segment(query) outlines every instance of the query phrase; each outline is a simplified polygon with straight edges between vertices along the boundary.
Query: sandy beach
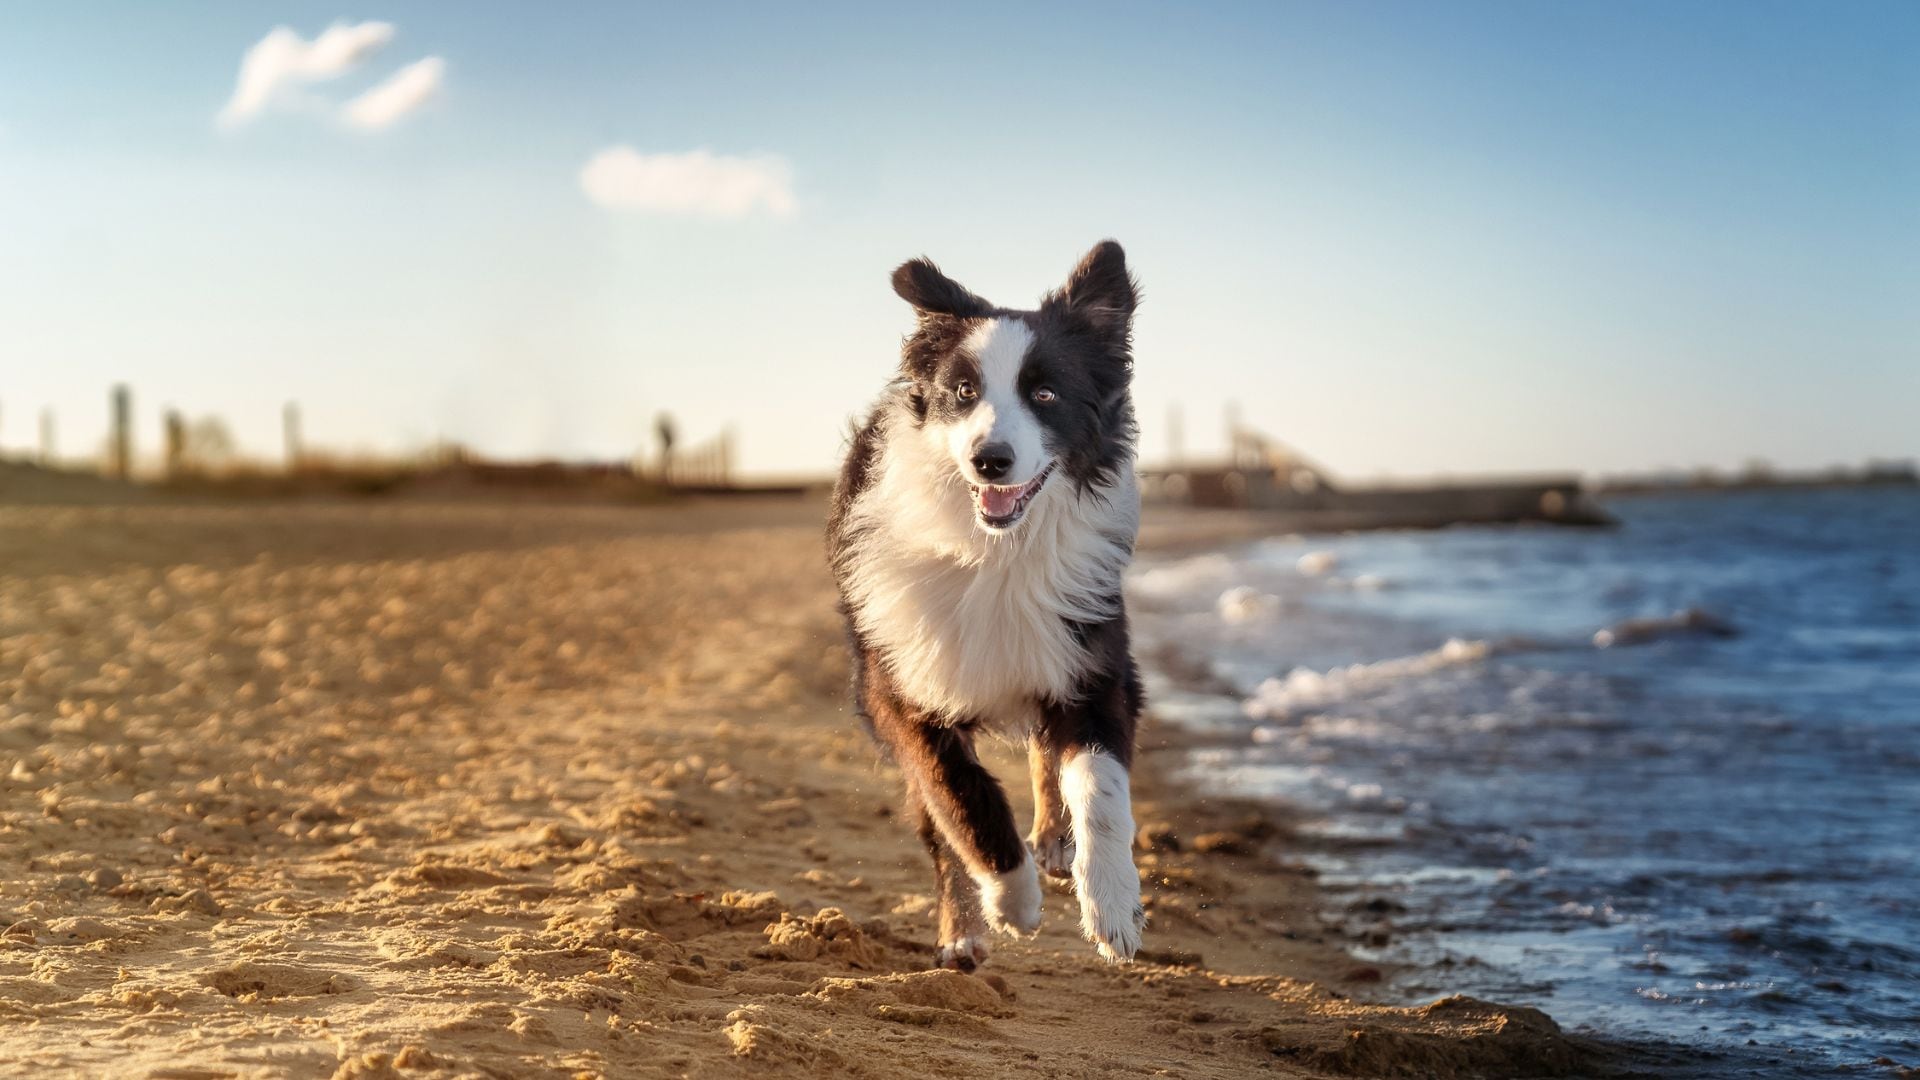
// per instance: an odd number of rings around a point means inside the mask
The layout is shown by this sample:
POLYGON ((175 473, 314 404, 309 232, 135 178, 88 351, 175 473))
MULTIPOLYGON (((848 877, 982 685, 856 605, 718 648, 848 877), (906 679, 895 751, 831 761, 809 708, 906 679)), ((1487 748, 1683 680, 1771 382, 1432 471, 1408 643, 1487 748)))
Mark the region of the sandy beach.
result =
MULTIPOLYGON (((785 500, 645 509, 396 503, 0 507, 0 1059, 16 1074, 161 1077, 932 1076, 1551 1075, 1599 1070, 1607 1056, 1532 1010, 1451 998, 1410 1010, 1364 1004, 1382 972, 1350 959, 1315 914, 1313 878, 1287 858, 1287 824, 1271 810, 1209 798, 1170 780, 1187 736, 1149 721, 1137 781, 1148 951, 1133 966, 1107 966, 1076 934, 1069 895, 1053 892, 1037 939, 1003 940, 981 976, 932 970, 931 870, 896 810, 896 781, 846 708, 846 663, 819 540, 819 505, 785 500)), ((1022 754, 996 746, 993 760, 1025 815, 1022 754)))

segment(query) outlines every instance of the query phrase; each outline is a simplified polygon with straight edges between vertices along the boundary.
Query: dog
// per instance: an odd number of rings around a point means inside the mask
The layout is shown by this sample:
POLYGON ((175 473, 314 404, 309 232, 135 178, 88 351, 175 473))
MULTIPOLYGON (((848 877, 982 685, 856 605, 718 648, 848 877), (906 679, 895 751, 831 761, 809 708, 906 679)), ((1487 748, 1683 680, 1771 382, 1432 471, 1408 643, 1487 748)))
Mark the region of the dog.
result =
POLYGON ((1130 770, 1144 690, 1131 651, 1121 583, 1139 528, 1131 338, 1139 291, 1119 244, 1107 240, 1090 250, 1061 287, 1032 310, 998 308, 955 282, 924 258, 906 262, 892 273, 893 289, 916 313, 896 377, 853 437, 837 483, 828 522, 828 547, 852 652, 854 709, 904 775, 908 810, 935 866, 940 966, 970 972, 988 958, 990 929, 1021 937, 1036 933, 1041 917, 1041 873, 1073 880, 1083 933, 1110 962, 1130 961, 1139 947, 1145 920, 1133 855, 1130 770), (1033 825, 1023 841, 1003 788, 976 756, 974 740, 984 733, 1026 740, 1035 805, 1033 825))

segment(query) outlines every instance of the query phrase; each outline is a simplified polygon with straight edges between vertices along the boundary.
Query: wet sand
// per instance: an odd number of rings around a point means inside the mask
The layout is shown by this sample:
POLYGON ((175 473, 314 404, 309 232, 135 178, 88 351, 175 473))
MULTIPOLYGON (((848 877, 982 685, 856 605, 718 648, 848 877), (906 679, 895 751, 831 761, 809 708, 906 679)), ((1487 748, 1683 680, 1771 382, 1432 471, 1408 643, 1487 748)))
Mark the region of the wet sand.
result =
MULTIPOLYGON (((1337 930, 1318 923, 1312 877, 1288 862, 1285 820, 1171 783, 1183 736, 1150 722, 1137 777, 1148 951, 1136 965, 1107 966, 1076 936, 1071 896, 1055 887, 1037 939, 1001 942, 982 976, 932 970, 931 870, 896 810, 896 785, 844 704, 846 665, 820 550, 818 504, 768 501, 650 509, 385 503, 240 506, 0 507, 0 1062, 30 1075, 227 1076, 936 1076, 1545 1075, 1598 1070, 1608 1058, 1534 1011, 1455 998, 1408 1010, 1362 1004, 1381 975, 1341 953, 1337 930)), ((997 744, 988 754, 1025 814, 1024 756, 997 744)))

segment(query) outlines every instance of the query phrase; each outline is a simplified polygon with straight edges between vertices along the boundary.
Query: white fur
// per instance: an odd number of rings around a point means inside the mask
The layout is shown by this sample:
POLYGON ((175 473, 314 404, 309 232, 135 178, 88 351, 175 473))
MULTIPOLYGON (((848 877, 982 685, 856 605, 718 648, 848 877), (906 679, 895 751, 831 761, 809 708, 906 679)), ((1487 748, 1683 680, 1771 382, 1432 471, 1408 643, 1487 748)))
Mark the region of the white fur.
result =
POLYGON ((904 410, 885 410, 872 481, 848 511, 852 542, 842 557, 854 623, 880 653, 904 698, 947 718, 1008 719, 1026 715, 1032 698, 1067 698, 1090 660, 1064 621, 1100 621, 1118 614, 1120 577, 1130 559, 1139 516, 1139 495, 1130 460, 1111 487, 1084 493, 1058 472, 1034 497, 1023 520, 1012 529, 993 533, 979 526, 965 480, 945 449, 946 432, 934 425, 916 427, 904 410))
POLYGON ((991 482, 999 486, 1023 486, 1037 475, 1048 459, 1042 428, 1018 386, 1018 377, 1034 335, 1023 320, 1002 318, 984 321, 970 333, 963 346, 977 359, 981 372, 980 398, 963 423, 951 427, 947 434, 948 450, 959 470, 979 481, 970 471, 970 460, 980 446, 993 442, 1005 443, 1013 452, 1014 462, 1006 475, 991 482))
POLYGON ((1130 961, 1139 947, 1144 920, 1137 873, 1132 856, 1134 826, 1130 805, 1130 779, 1126 768, 1110 754, 1098 750, 1077 754, 1062 765, 1060 780, 1062 796, 1072 818, 1074 848, 1072 875, 1080 901, 1083 932, 1109 961, 1130 961))
POLYGON ((979 888, 982 912, 987 923, 996 930, 1015 936, 1027 936, 1037 931, 1041 916, 1041 891, 1036 867, 1030 858, 1025 858, 1015 869, 1001 873, 984 873, 973 876, 979 888))

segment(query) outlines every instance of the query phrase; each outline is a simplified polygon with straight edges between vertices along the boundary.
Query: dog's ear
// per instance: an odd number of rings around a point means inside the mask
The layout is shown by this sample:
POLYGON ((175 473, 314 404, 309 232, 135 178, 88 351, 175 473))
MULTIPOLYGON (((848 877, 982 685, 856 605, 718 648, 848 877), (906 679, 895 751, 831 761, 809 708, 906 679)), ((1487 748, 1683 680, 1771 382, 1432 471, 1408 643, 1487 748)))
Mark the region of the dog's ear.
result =
POLYGON ((1131 320, 1138 303, 1138 287, 1127 268, 1123 248, 1110 238, 1097 244, 1072 271, 1065 286, 1044 300, 1042 309, 1053 309, 1079 319, 1097 333, 1123 348, 1127 344, 1131 331, 1131 320))
POLYGON ((892 274, 892 284, 895 292, 914 307, 922 315, 940 315, 966 318, 983 317, 992 313, 993 306, 943 274, 934 263, 923 257, 903 263, 892 274))

